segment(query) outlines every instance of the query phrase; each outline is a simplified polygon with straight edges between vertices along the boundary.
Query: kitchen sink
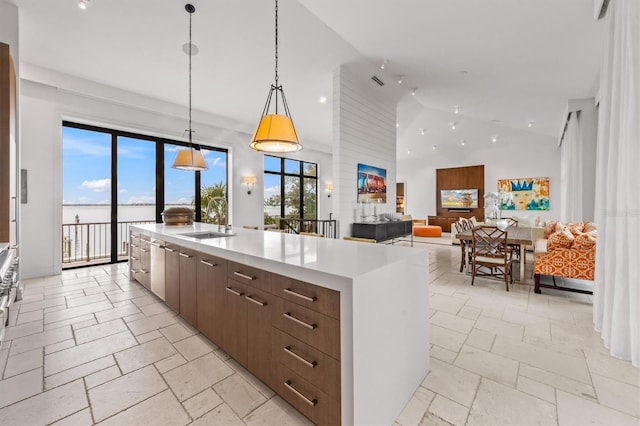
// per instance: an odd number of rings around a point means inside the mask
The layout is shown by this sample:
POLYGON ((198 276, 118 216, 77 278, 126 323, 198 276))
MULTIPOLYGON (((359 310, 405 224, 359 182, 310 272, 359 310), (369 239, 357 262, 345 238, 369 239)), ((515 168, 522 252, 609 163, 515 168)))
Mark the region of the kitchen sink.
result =
POLYGON ((179 235, 199 239, 206 239, 226 237, 234 236, 237 234, 226 233, 220 232, 204 231, 199 232, 195 232, 178 234, 179 235))

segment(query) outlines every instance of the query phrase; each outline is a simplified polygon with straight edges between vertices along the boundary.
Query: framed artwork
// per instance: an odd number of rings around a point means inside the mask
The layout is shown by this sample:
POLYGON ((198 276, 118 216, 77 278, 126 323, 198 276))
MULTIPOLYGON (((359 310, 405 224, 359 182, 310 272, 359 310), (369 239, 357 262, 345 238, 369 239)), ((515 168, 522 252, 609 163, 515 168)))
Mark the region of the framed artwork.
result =
POLYGON ((357 166, 357 203, 366 202, 374 200, 378 202, 386 203, 386 169, 384 169, 359 163, 357 166))
POLYGON ((500 210, 549 210, 549 177, 535 177, 533 178, 501 179, 498 182, 500 206, 500 210))

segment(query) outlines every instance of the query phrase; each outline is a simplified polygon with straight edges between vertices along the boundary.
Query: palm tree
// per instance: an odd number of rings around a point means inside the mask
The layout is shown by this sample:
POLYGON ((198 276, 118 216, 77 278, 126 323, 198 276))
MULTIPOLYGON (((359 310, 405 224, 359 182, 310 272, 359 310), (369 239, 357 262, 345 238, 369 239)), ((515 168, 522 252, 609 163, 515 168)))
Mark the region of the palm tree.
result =
POLYGON ((213 212, 207 211, 210 201, 215 197, 220 197, 226 199, 227 191, 226 183, 220 182, 210 186, 203 186, 201 189, 201 202, 202 222, 207 223, 218 223, 217 220, 218 216, 227 218, 227 212, 213 212))

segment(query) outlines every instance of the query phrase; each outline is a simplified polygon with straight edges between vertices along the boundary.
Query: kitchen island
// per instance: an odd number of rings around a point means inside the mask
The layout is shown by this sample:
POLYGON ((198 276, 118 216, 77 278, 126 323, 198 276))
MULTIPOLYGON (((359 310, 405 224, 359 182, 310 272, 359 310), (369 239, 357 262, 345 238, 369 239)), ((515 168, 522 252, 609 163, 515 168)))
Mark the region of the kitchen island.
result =
POLYGON ((168 305, 315 423, 324 424, 392 424, 429 371, 428 278, 428 258, 426 250, 245 229, 234 229, 232 235, 202 237, 198 233, 219 231, 217 226, 197 223, 189 226, 141 225, 131 226, 131 275, 163 299, 168 305), (158 264, 150 254, 153 248, 167 251, 162 260, 165 274, 158 280, 158 264))

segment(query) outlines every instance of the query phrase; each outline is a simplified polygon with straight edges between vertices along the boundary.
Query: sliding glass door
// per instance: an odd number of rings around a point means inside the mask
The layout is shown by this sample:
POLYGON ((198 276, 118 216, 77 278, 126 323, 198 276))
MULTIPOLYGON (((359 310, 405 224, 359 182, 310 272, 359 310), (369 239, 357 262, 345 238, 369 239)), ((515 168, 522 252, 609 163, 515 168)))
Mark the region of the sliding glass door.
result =
POLYGON ((162 210, 172 206, 184 206, 194 209, 196 221, 210 221, 210 216, 206 214, 207 202, 215 196, 227 199, 227 150, 212 148, 202 149, 209 169, 202 172, 193 172, 173 169, 171 165, 178 149, 185 149, 185 143, 153 137, 74 123, 64 121, 63 126, 63 179, 62 262, 65 268, 126 260, 128 256, 128 232, 130 224, 162 222, 162 210))

